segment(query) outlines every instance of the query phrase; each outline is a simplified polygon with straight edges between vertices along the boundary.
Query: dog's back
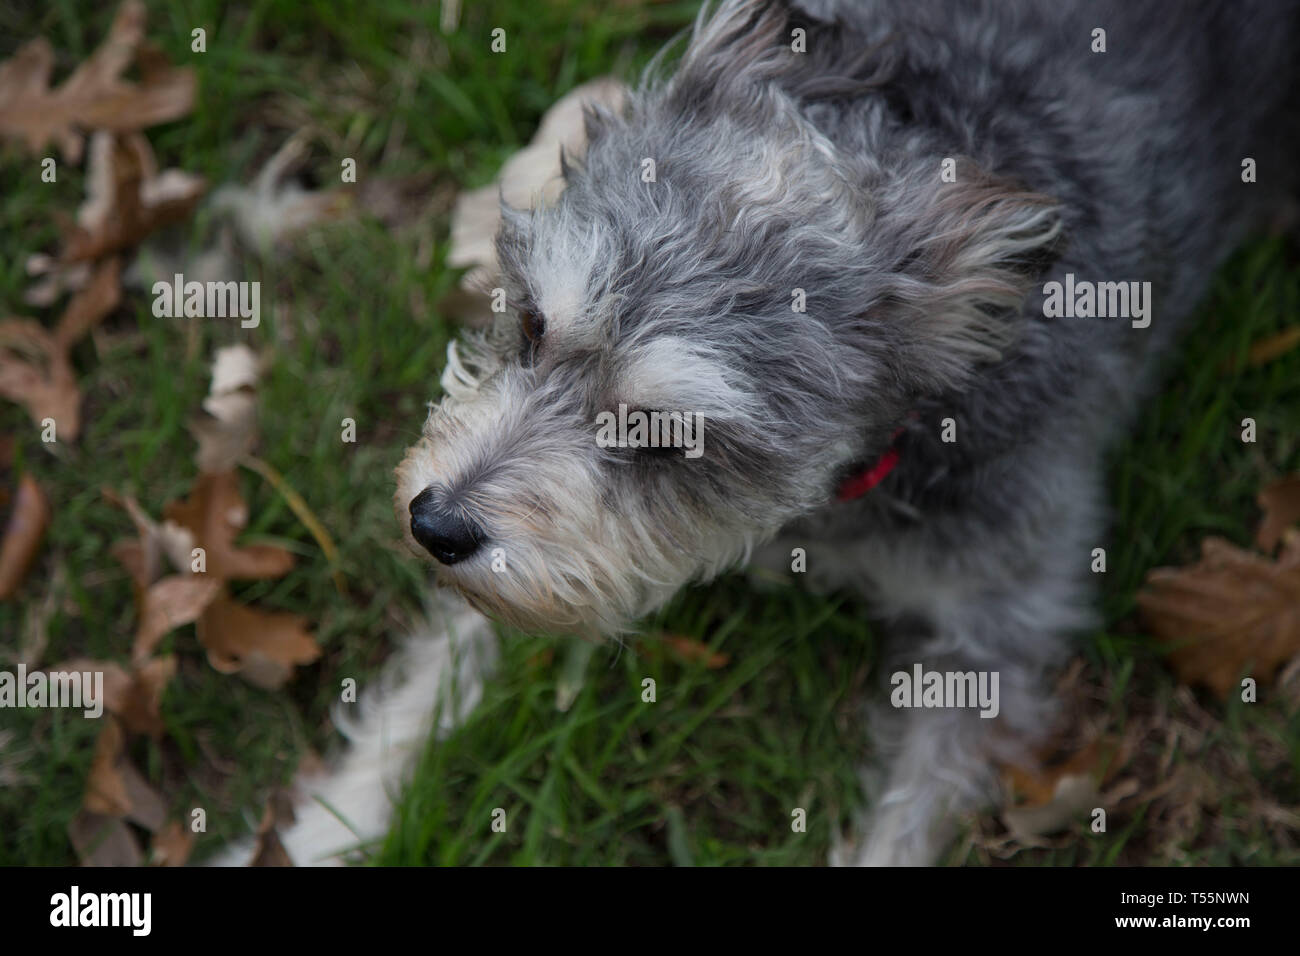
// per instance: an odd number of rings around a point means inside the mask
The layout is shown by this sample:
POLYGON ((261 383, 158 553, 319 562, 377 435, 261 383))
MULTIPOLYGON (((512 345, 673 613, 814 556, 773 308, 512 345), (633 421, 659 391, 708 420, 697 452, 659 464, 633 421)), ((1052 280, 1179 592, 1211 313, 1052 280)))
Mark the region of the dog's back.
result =
MULTIPOLYGON (((894 87, 918 124, 928 125, 953 148, 1064 202, 1070 241, 1088 244, 1069 257, 1116 276, 1140 273, 1161 291, 1166 314, 1185 314, 1202 293, 1212 263, 1217 263, 1300 186, 1300 165, 1293 159, 1300 136, 1300 108, 1294 99, 1300 77, 1294 53, 1300 34, 1300 4, 1292 0, 1192 0, 1176 3, 1095 0, 953 3, 942 0, 807 0, 797 5, 823 15, 832 14, 861 31, 868 43, 884 41, 903 51, 894 87), (1242 182, 1244 160, 1255 160, 1255 182, 1242 182)), ((1163 322, 1151 337, 1160 342, 1173 329, 1163 322)))
MULTIPOLYGON (((1063 221, 1060 257, 1039 282, 1150 283, 1149 327, 1134 328, 1123 319, 1045 316, 1044 294, 1030 293, 1020 347, 935 407, 964 407, 969 415, 962 446, 971 461, 989 459, 1044 436, 1117 432, 1156 380, 1150 365, 1175 342, 1204 295, 1215 269, 1250 232, 1266 226, 1297 193, 1300 169, 1294 158, 1300 132, 1295 49, 1300 33, 1300 4, 1292 0, 1195 0, 1173 4, 1132 0, 1041 0, 959 3, 930 0, 799 0, 794 5, 812 18, 810 46, 832 44, 845 64, 855 49, 874 49, 887 77, 866 97, 813 108, 811 118, 840 143, 878 153, 885 141, 924 156, 968 156, 990 173, 1018 182, 1059 202, 1063 221), (897 129, 892 133, 872 129, 873 101, 883 97, 897 129)), ((953 449, 922 433, 900 479, 933 503, 967 496, 971 488, 946 489, 931 476, 952 469, 953 449)), ((1010 507, 1020 493, 1013 487, 987 493, 1010 507)))

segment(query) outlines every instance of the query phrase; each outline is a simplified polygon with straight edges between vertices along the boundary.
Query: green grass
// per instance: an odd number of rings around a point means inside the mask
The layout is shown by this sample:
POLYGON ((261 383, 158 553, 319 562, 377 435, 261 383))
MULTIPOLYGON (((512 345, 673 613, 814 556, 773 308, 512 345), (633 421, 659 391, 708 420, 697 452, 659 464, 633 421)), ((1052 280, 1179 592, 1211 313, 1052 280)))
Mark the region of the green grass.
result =
MULTIPOLYGON (((530 137, 543 110, 574 84, 611 71, 625 76, 691 15, 693 3, 467 3, 458 33, 441 36, 436 3, 184 0, 151 6, 150 39, 200 71, 200 99, 194 115, 148 133, 161 161, 220 181, 246 181, 301 123, 317 128, 311 170, 320 182, 335 181, 340 156, 356 157, 361 177, 432 173, 433 217, 409 232, 365 221, 310 238, 286 259, 244 258, 245 278, 263 281, 262 327, 155 319, 138 292, 75 352, 86 426, 78 443, 45 446, 22 410, 0 405, 0 432, 17 436, 16 470, 34 473, 56 505, 46 545, 19 600, 0 604, 0 667, 8 662, 47 607, 45 665, 76 656, 125 660, 136 620, 128 577, 108 554, 112 542, 132 533, 126 515, 103 500, 102 487, 132 492, 152 515, 188 490, 195 471, 186 421, 200 407, 214 347, 243 340, 275 356, 260 390, 261 455, 305 498, 338 543, 347 593, 337 593, 316 543, 274 490, 250 472, 240 476, 252 519, 247 538, 277 542, 299 554, 299 566, 281 581, 240 584, 240 598, 309 617, 326 655, 281 692, 263 692, 210 669, 190 627, 166 638, 182 664, 164 699, 165 738, 133 743, 135 763, 166 793, 177 819, 197 805, 209 812, 200 854, 254 825, 267 789, 289 779, 302 756, 334 744, 328 711, 344 676, 367 680, 419 612, 426 572, 401 550, 391 510, 391 472, 435 393, 449 328, 436 305, 458 279, 444 264, 450 200, 456 189, 481 185, 530 137), (190 55, 190 29, 207 27, 208 53, 190 55), (489 52, 488 30, 506 28, 509 53, 489 52), (357 420, 358 443, 338 440, 343 417, 357 420)), ((458 732, 427 749, 386 841, 371 850, 378 863, 818 864, 862 797, 852 768, 871 748, 856 701, 868 681, 873 645, 860 605, 783 590, 758 593, 736 577, 685 593, 646 627, 695 637, 730 656, 722 669, 684 663, 650 640, 597 647, 584 662, 571 641, 509 634, 484 703, 458 732), (556 687, 567 667, 581 669, 582 687, 568 711, 556 710, 556 687), (791 810, 807 809, 807 833, 792 832, 791 810), (493 809, 507 811, 506 833, 490 832, 493 809), (656 680, 657 703, 642 703, 644 678, 656 680)), ((1133 437, 1113 458, 1114 519, 1102 589, 1107 626, 1082 643, 1092 681, 1107 687, 1117 729, 1162 705, 1182 707, 1173 681, 1132 616, 1134 592, 1151 566, 1192 560, 1207 533, 1248 544, 1257 518, 1253 495, 1269 479, 1300 467, 1300 351, 1255 370, 1225 371, 1225 363, 1300 315, 1300 267, 1281 241, 1255 241, 1222 270, 1164 390, 1144 408, 1133 437), (1242 445, 1239 422, 1257 419, 1259 443, 1242 445)), ((1237 760, 1204 811, 1171 846, 1160 805, 1130 807, 1102 838, 1081 831, 1055 848, 1020 853, 1025 863, 1300 862, 1300 854, 1260 821, 1261 794, 1282 807, 1300 804, 1300 717, 1267 691, 1259 705, 1201 703, 1216 720, 1205 740, 1177 748, 1173 766, 1237 760)), ((0 863, 73 863, 65 826, 79 807, 97 726, 65 712, 0 712, 27 779, 0 790, 0 863)), ((23 316, 24 259, 57 244, 56 212, 70 213, 82 199, 81 172, 62 164, 57 184, 39 185, 39 163, 14 146, 2 149, 0 165, 0 308, 23 316)), ((60 51, 59 77, 99 43, 113 11, 60 1, 24 15, 0 11, 0 58, 41 33, 60 51)), ((211 234, 202 216, 176 239, 196 250, 211 234)), ((954 859, 987 859, 957 847, 954 859)))

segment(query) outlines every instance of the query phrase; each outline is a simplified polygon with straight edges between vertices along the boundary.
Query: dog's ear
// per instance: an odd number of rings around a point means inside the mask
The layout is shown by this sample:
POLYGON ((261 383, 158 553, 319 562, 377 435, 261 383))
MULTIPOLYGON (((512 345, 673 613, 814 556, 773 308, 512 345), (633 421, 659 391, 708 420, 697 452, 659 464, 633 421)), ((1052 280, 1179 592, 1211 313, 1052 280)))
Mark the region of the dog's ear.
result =
POLYGON ((608 129, 618 122, 619 117, 616 111, 599 102, 590 101, 583 103, 582 112, 582 118, 585 139, 581 147, 585 150, 603 138, 608 129))
MULTIPOLYGON (((753 84, 772 78, 782 72, 784 59, 776 43, 787 20, 787 12, 781 4, 756 0, 724 0, 717 7, 707 3, 701 8, 680 61, 676 65, 671 83, 676 95, 676 106, 684 113, 693 112, 729 95, 747 95, 753 84)), ((657 75, 665 65, 667 48, 648 65, 647 76, 657 75)))
POLYGON ((927 169, 924 174, 894 182, 879 199, 880 223, 899 257, 886 282, 888 301, 919 353, 917 363, 934 386, 955 385, 977 365, 997 360, 1018 335, 1027 297, 1064 250, 1060 208, 1053 199, 986 173, 970 160, 954 162, 950 182, 943 181, 939 170, 927 169))

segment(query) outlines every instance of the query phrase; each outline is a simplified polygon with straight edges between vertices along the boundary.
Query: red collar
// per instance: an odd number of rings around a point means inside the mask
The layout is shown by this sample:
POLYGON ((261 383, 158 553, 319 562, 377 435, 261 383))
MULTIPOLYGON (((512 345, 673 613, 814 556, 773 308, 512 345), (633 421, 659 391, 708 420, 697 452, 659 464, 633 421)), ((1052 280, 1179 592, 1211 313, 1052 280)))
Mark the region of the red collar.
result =
MULTIPOLYGON (((842 482, 837 492, 836 499, 841 502, 849 502, 861 497, 878 485, 898 464, 900 457, 899 451, 896 445, 892 445, 876 461, 862 470, 852 474, 842 482)), ((901 427, 894 432, 892 437, 895 442, 903 432, 901 427)))

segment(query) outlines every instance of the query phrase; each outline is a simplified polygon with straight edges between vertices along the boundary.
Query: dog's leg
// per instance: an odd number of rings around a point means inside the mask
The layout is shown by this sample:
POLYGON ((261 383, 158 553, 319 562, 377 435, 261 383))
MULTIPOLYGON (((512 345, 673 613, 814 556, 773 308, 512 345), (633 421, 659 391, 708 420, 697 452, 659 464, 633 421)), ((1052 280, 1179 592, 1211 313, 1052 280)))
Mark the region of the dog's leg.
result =
POLYGON ((1071 638, 1094 623, 1089 565, 1093 548, 1100 545, 1099 479, 1089 466, 1065 467, 1037 469, 1043 491, 1024 495, 1026 508, 998 532, 954 537, 950 528, 921 527, 913 537, 865 544, 862 557, 874 581, 873 596, 896 625, 880 667, 886 698, 899 687, 890 678, 902 672, 914 681, 916 665, 924 672, 985 675, 987 687, 997 680, 997 716, 981 717, 977 706, 901 707, 889 698, 877 704, 870 731, 879 751, 875 800, 855 849, 836 853, 838 861, 865 864, 933 864, 953 835, 960 816, 993 800, 997 794, 997 762, 1024 760, 1053 728, 1053 674, 1069 657, 1071 638), (967 541, 955 549, 937 542, 967 541))
MULTIPOLYGON (((972 675, 970 685, 993 691, 981 700, 975 693, 960 708, 948 699, 938 708, 896 709, 891 698, 872 704, 871 734, 878 755, 871 809, 860 829, 862 837, 849 861, 859 865, 928 865, 934 863, 955 835, 962 816, 996 799, 998 793, 997 762, 1022 760, 1051 728, 1055 712, 1050 680, 1043 668, 985 654, 951 653, 952 646, 978 639, 977 631, 968 627, 938 635, 900 656, 890 673, 904 674, 913 682, 918 664, 923 673, 943 675, 972 675)), ((1019 609, 986 603, 987 623, 1013 621, 1019 609)), ((921 688, 910 686, 908 694, 920 702, 921 688)))

